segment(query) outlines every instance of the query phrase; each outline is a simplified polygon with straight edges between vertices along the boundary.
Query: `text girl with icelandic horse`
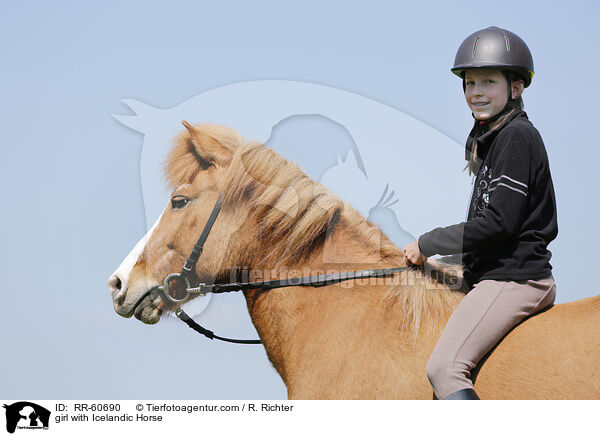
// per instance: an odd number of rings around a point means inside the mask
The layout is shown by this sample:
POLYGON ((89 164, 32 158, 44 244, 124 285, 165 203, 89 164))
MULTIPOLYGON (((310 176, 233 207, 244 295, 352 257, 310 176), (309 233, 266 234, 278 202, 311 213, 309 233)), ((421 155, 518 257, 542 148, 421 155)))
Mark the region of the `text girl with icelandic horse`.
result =
POLYGON ((495 27, 490 27, 468 36, 459 47, 452 72, 461 77, 466 101, 476 121, 466 143, 466 156, 470 173, 475 175, 474 187, 466 222, 426 232, 404 249, 407 257, 413 264, 422 264, 428 256, 462 253, 465 278, 472 287, 449 319, 426 366, 427 375, 438 399, 479 399, 470 380, 470 372, 507 332, 524 318, 554 303, 556 288, 551 272, 549 244, 558 234, 555 196, 547 155, 541 136, 523 111, 522 92, 531 82, 534 71, 531 53, 523 40, 512 32, 495 27))

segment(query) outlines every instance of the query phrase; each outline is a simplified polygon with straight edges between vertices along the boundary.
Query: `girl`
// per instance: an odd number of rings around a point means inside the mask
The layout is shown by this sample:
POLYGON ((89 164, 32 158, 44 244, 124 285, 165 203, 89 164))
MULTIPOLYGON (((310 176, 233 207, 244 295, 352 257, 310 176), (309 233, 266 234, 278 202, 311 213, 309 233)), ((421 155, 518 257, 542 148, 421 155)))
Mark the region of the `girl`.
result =
POLYGON ((525 42, 512 32, 491 26, 467 37, 458 49, 452 72, 461 77, 466 101, 476 121, 466 143, 466 157, 470 173, 475 175, 474 187, 466 222, 432 230, 404 248, 408 261, 420 265, 430 256, 462 253, 465 279, 472 287, 451 316, 426 366, 427 375, 438 399, 479 399, 473 388, 470 373, 480 360, 507 332, 524 318, 554 303, 556 288, 551 272, 549 244, 558 234, 555 197, 546 151, 540 135, 522 109, 521 93, 531 82, 534 70, 532 56, 525 42))

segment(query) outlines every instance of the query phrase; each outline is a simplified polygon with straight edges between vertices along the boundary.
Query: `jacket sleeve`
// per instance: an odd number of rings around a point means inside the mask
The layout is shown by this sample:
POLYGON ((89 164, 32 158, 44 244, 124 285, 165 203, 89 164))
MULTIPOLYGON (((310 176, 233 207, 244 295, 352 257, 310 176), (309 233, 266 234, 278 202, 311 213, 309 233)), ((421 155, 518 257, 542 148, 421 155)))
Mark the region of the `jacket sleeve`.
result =
POLYGON ((528 209, 531 158, 530 153, 530 140, 524 130, 514 127, 507 127, 498 135, 491 164, 492 170, 492 178, 487 189, 489 196, 489 202, 484 212, 462 223, 435 229, 422 235, 418 241, 421 252, 427 257, 436 254, 444 255, 462 253, 484 248, 515 235, 519 233, 528 209))

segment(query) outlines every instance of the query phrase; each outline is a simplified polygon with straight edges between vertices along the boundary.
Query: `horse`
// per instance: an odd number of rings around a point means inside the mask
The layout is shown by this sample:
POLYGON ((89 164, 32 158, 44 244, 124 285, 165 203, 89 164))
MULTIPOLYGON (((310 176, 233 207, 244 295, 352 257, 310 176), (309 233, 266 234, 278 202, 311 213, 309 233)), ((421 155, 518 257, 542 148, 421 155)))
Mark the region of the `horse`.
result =
MULTIPOLYGON (((289 399, 436 399, 425 373, 425 365, 447 321, 467 290, 456 285, 461 273, 428 260, 429 269, 410 266, 402 250, 348 204, 305 175, 296 164, 285 159, 261 143, 244 140, 238 132, 225 126, 183 123, 186 129, 179 134, 165 164, 166 179, 172 190, 171 199, 159 219, 108 280, 114 308, 120 316, 136 318, 147 324, 158 323, 163 313, 178 310, 181 305, 158 291, 166 276, 180 270, 219 198, 223 204, 194 270, 200 281, 210 283, 228 282, 233 268, 255 272, 254 279, 293 277, 308 273, 356 271, 367 268, 410 267, 390 277, 352 280, 323 287, 293 287, 269 290, 251 289, 243 291, 249 313, 270 361, 285 383, 289 399)), ((481 399, 600 399, 600 295, 573 302, 555 305, 517 325, 488 353, 471 375, 481 399)))

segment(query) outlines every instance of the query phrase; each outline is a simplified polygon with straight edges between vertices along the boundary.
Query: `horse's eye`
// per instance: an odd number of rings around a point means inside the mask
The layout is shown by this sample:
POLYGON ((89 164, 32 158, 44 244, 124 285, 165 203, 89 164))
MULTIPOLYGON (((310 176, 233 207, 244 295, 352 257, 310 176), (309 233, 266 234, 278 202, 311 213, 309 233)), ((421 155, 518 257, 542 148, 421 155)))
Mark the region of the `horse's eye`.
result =
POLYGON ((189 201, 189 199, 183 196, 176 196, 171 199, 172 210, 173 209, 181 209, 187 205, 189 201))

